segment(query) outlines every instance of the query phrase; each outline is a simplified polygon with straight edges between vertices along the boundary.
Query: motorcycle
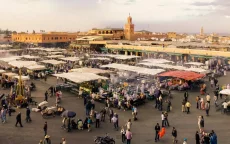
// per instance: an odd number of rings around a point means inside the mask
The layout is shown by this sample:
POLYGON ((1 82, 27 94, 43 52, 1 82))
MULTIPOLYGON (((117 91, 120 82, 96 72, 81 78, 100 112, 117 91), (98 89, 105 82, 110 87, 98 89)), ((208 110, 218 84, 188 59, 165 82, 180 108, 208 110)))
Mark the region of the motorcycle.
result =
POLYGON ((115 144, 115 140, 114 139, 110 137, 106 134, 106 136, 104 137, 97 136, 94 141, 95 143, 96 144, 115 144))

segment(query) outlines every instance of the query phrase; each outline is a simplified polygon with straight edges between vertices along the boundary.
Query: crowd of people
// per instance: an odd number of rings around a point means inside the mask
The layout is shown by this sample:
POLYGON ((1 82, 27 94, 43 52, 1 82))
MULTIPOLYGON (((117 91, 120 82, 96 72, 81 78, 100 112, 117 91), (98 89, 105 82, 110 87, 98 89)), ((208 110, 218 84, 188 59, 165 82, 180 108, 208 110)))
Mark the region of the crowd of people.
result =
MULTIPOLYGON (((138 107, 149 95, 155 98, 155 108, 160 111, 162 111, 161 116, 161 126, 158 122, 155 127, 155 142, 158 142, 163 139, 165 134, 170 127, 169 120, 169 115, 172 110, 171 91, 167 90, 169 95, 165 98, 160 87, 158 82, 155 81, 151 83, 146 83, 138 82, 133 87, 129 87, 118 85, 112 82, 108 84, 108 88, 104 89, 100 85, 96 90, 91 93, 87 93, 81 89, 79 91, 78 97, 83 99, 83 101, 85 108, 85 119, 79 119, 77 120, 69 118, 63 118, 62 123, 63 123, 62 128, 70 131, 75 129, 78 130, 82 130, 86 129, 90 133, 93 129, 93 125, 97 129, 107 121, 111 123, 111 127, 116 131, 120 132, 121 136, 121 141, 124 143, 131 144, 133 135, 132 132, 132 126, 138 119, 138 107), (119 114, 114 112, 115 107, 116 108, 126 111, 130 110, 130 119, 128 119, 125 125, 121 125, 119 114), (105 103, 105 107, 96 110, 96 100, 103 98, 105 103), (106 91, 107 96, 104 95, 106 91)), ((210 131, 205 130, 204 125, 204 116, 198 116, 198 131, 195 132, 195 136, 196 144, 217 144, 217 135, 214 130, 210 131)), ((8 97, 4 97, 1 103, 2 105, 1 115, 2 123, 6 122, 6 118, 7 112, 11 117, 11 112, 15 112, 10 105, 10 101, 14 101, 17 97, 15 92, 18 80, 12 81, 12 85, 8 85, 8 81, 6 85, 7 78, 1 78, 1 83, 3 88, 12 88, 12 94, 9 95, 10 99, 8 97)), ((196 97, 196 108, 199 110, 205 110, 205 114, 207 117, 210 115, 211 97, 207 90, 206 86, 202 86, 201 95, 196 97)), ((214 96, 213 98, 214 104, 217 108, 219 97, 222 99, 222 94, 218 93, 224 88, 218 86, 218 80, 214 74, 210 79, 210 85, 213 90, 214 88, 214 96)), ((190 114, 192 104, 189 102, 192 100, 188 91, 185 91, 182 102, 181 111, 190 114)), ((32 122, 32 118, 30 116, 30 109, 28 106, 31 102, 31 87, 27 86, 26 95, 27 105, 21 107, 26 107, 26 122, 32 122)), ((61 67, 50 67, 56 73, 63 72, 67 72, 75 66, 75 63, 68 62, 61 67)), ((46 121, 43 128, 44 132, 44 139, 39 142, 39 144, 51 144, 51 136, 48 135, 48 124, 46 121)), ((180 130, 173 125, 171 135, 173 144, 179 142, 178 135, 180 130)), ((82 64, 82 66, 99 68, 99 65, 104 63, 97 63, 97 61, 87 61, 82 64)), ((21 120, 21 112, 17 113, 15 126, 23 127, 21 120)), ((37 79, 44 78, 46 82, 48 74, 46 73, 35 73, 34 77, 39 78, 37 79)), ((55 91, 56 95, 56 103, 59 103, 62 93, 61 91, 55 91)), ((217 66, 216 71, 221 72, 226 76, 226 68, 217 66)), ((223 106, 225 114, 227 111, 227 98, 224 98, 223 106)), ((48 101, 49 93, 45 92, 44 100, 48 101)), ((189 143, 189 139, 185 138, 183 140, 183 144, 189 143)), ((61 144, 66 144, 66 139, 62 137, 61 144)), ((75 52, 76 56, 78 56, 82 53, 75 52)), ((226 85, 227 89, 230 89, 230 85, 226 85)), ((112 81, 118 81, 113 79, 112 81)))

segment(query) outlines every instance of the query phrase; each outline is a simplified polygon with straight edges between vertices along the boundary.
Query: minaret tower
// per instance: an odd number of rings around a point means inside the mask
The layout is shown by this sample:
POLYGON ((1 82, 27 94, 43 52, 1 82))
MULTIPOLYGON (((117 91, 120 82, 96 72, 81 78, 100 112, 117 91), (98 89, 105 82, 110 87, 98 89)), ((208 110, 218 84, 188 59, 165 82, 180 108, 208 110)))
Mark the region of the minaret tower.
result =
POLYGON ((204 36, 204 31, 203 27, 201 27, 200 34, 202 36, 204 36))
POLYGON ((134 32, 134 24, 132 22, 132 18, 129 13, 129 17, 127 19, 127 24, 126 22, 124 30, 125 38, 125 39, 129 40, 133 40, 134 32))

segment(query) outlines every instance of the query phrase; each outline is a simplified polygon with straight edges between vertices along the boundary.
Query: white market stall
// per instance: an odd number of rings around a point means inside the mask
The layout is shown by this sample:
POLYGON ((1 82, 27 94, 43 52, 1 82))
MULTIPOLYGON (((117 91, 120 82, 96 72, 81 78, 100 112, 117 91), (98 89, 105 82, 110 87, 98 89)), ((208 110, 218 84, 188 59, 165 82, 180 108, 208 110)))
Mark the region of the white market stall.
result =
POLYGON ((76 62, 74 61, 79 61, 81 59, 78 57, 63 57, 65 58, 60 58, 60 60, 67 61, 76 62))
POLYGON ((144 62, 148 62, 154 64, 160 64, 169 63, 173 63, 175 62, 164 59, 146 59, 142 61, 144 62))
POLYGON ((119 64, 114 63, 110 64, 101 66, 103 68, 111 68, 115 69, 128 71, 135 72, 140 74, 151 75, 155 75, 165 71, 166 70, 160 69, 152 69, 140 67, 126 65, 124 64, 119 64))
POLYGON ((11 66, 20 68, 30 66, 38 64, 34 61, 12 61, 8 63, 10 64, 8 65, 12 65, 11 66))
POLYGON ((188 68, 184 70, 187 71, 191 71, 204 74, 208 74, 212 72, 210 70, 206 70, 201 68, 188 68))
POLYGON ((189 65, 200 66, 204 66, 206 64, 199 62, 187 62, 189 63, 185 63, 185 65, 189 65))
POLYGON ((10 57, 0 58, 0 62, 1 61, 8 63, 9 62, 18 60, 22 58, 22 56, 12 56, 10 57))
POLYGON ((36 59, 40 59, 40 57, 38 56, 25 55, 21 56, 25 59, 30 59, 28 60, 36 59))
POLYGON ((44 60, 42 61, 41 62, 41 63, 50 64, 56 66, 56 65, 65 64, 66 62, 54 60, 44 60))
POLYGON ((184 70, 188 68, 181 66, 176 66, 167 64, 157 63, 139 63, 137 64, 146 66, 155 67, 159 67, 165 69, 171 69, 180 70, 184 70))
POLYGON ((86 73, 90 73, 99 74, 109 73, 113 71, 99 69, 95 68, 78 68, 76 69, 71 69, 70 72, 86 73))
POLYGON ((0 69, 0 74, 5 73, 7 71, 0 69))
POLYGON ((53 74, 54 76, 64 78, 75 83, 81 83, 90 81, 99 80, 97 79, 107 80, 108 78, 94 74, 95 73, 88 73, 74 72, 69 72, 71 73, 54 74, 53 74))
POLYGON ((51 56, 45 56, 48 58, 52 58, 50 59, 55 58, 64 58, 66 56, 60 55, 49 55, 51 56))
MULTIPOLYGON (((23 81, 27 81, 31 79, 30 78, 29 76, 21 76, 21 80, 23 81)), ((19 79, 20 76, 14 76, 13 78, 19 79)))
POLYGON ((9 62, 9 66, 10 64, 11 66, 20 68, 30 66, 36 65, 38 64, 34 61, 13 61, 9 62))
POLYGON ((10 80, 15 76, 18 76, 18 74, 10 72, 8 73, 4 73, 2 74, 2 78, 4 78, 10 80))
POLYGON ((112 59, 101 57, 97 57, 93 58, 89 58, 89 60, 97 60, 106 61, 110 61, 112 59))
POLYGON ((45 70, 47 68, 43 65, 31 65, 33 66, 28 66, 26 67, 28 70, 35 71, 45 70))
POLYGON ((59 55, 63 53, 61 52, 51 52, 48 54, 53 55, 59 55))
POLYGON ((218 93, 225 95, 230 95, 230 89, 225 89, 223 90, 222 90, 218 93))
POLYGON ((93 54, 93 56, 102 57, 108 57, 117 59, 122 60, 126 60, 136 58, 140 58, 140 56, 131 55, 133 56, 129 55, 119 55, 105 54, 93 54))

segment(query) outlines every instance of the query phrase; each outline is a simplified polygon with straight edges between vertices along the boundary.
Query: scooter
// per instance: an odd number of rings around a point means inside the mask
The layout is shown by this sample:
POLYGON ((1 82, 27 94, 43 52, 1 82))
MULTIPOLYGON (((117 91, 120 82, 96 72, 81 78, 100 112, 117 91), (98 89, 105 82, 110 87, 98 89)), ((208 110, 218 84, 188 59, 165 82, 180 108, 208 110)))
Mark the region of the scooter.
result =
POLYGON ((104 137, 97 136, 94 141, 95 143, 96 144, 115 144, 115 140, 114 139, 110 137, 106 134, 106 136, 104 137))

